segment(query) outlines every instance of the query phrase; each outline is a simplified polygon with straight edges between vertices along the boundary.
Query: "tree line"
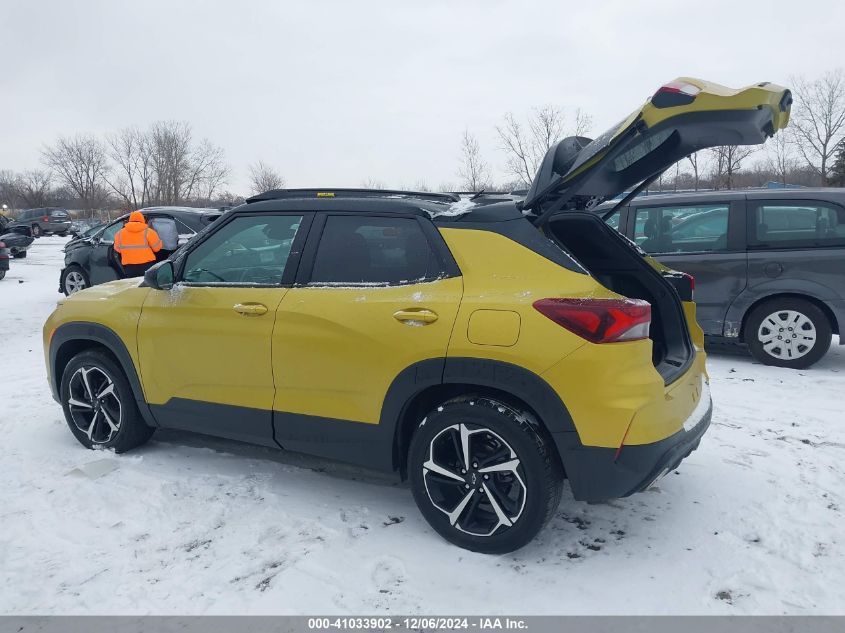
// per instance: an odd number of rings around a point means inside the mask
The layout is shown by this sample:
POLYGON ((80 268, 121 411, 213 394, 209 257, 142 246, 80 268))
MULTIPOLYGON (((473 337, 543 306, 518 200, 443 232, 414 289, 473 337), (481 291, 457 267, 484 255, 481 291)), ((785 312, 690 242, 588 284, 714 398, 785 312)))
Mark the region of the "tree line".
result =
MULTIPOLYGON (((89 134, 61 137, 41 149, 41 167, 19 172, 0 170, 0 203, 12 209, 61 205, 91 213, 99 209, 133 209, 159 205, 223 206, 241 203, 244 197, 225 189, 232 174, 223 149, 207 139, 197 139, 189 122, 157 121, 144 130, 133 126, 102 137, 89 134)), ((725 146, 703 150, 676 164, 651 185, 650 190, 686 190, 758 187, 770 181, 806 186, 845 186, 845 72, 840 68, 813 79, 792 78, 794 101, 789 127, 761 146, 725 146)), ((468 126, 460 137, 457 182, 441 183, 440 191, 515 190, 529 185, 547 151, 564 136, 590 136, 593 118, 581 109, 569 110, 555 106, 541 106, 520 117, 509 111, 495 128, 499 154, 497 172, 505 176, 494 179, 493 163, 468 126)), ((285 179, 275 168, 259 160, 248 167, 249 194, 284 187, 285 179)), ((382 179, 368 178, 360 182, 363 187, 387 188, 382 179)), ((423 178, 417 178, 411 186, 403 184, 399 188, 431 190, 423 178)))

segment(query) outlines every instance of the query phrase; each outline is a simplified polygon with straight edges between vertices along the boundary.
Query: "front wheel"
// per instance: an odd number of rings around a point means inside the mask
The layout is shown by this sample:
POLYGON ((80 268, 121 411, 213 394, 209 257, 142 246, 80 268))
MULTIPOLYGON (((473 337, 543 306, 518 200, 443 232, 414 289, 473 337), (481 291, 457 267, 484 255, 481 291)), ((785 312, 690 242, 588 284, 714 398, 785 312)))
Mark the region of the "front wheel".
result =
POLYGON ((73 357, 64 370, 61 383, 61 401, 68 426, 78 441, 88 448, 100 447, 110 448, 119 453, 132 449, 144 443, 152 436, 154 429, 146 425, 139 411, 131 388, 122 370, 112 358, 100 351, 84 351, 73 357))
POLYGON ((831 324, 822 310, 814 304, 804 299, 786 297, 764 302, 753 310, 749 316, 745 326, 745 339, 751 353, 760 362, 767 365, 798 369, 810 367, 824 356, 830 346, 832 335, 831 324))
POLYGON ((563 473, 553 445, 543 437, 541 430, 532 425, 528 415, 500 402, 485 398, 460 398, 449 401, 430 413, 420 424, 411 442, 408 463, 409 479, 416 503, 429 524, 446 540, 465 549, 486 553, 507 553, 520 548, 532 540, 555 512, 561 496, 563 473))
POLYGON ((66 269, 62 279, 61 286, 62 290, 67 297, 90 286, 90 282, 87 275, 82 268, 76 265, 71 265, 66 269))

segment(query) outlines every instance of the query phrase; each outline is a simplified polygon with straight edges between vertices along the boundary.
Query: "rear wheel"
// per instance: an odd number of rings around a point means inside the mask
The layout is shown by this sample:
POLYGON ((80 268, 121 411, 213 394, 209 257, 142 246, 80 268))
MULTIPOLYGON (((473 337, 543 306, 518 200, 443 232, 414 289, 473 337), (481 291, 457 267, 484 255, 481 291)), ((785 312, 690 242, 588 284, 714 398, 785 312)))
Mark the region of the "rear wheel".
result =
POLYGON ((1 280, 5 277, 6 273, 6 270, 0 270, 0 280, 1 280))
POLYGON ((21 249, 14 252, 13 251, 13 256, 16 258, 24 258, 27 256, 27 252, 25 249, 21 249))
POLYGON ((36 224, 31 226, 31 232, 33 237, 39 237, 42 235, 42 231, 39 225, 36 224))
POLYGON ((507 553, 522 547, 534 538, 554 513, 559 503, 562 487, 563 473, 554 448, 530 422, 528 415, 500 402, 485 398, 460 398, 448 402, 430 413, 419 426, 411 442, 408 462, 409 478, 416 503, 429 524, 447 541, 470 550, 487 553, 507 553))
POLYGON ((66 269, 62 279, 61 287, 65 295, 69 296, 90 286, 90 281, 82 268, 76 265, 71 265, 66 269))
POLYGON ((753 356, 763 364, 789 368, 801 369, 810 367, 824 356, 830 345, 832 334, 831 324, 822 310, 814 304, 804 299, 785 297, 764 302, 753 310, 749 316, 745 326, 745 340, 753 356))
POLYGON ((119 453, 132 449, 144 443, 152 436, 154 429, 146 425, 139 411, 131 388, 122 370, 111 357, 101 351, 85 351, 73 357, 63 372, 61 386, 61 401, 68 426, 78 441, 88 448, 99 447, 110 448, 119 453))

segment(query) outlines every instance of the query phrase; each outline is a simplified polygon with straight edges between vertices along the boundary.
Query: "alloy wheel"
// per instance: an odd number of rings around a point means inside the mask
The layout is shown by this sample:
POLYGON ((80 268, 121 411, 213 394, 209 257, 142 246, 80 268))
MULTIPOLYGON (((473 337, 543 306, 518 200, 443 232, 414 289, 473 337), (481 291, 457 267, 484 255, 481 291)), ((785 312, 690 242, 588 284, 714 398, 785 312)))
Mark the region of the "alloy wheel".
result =
POLYGON ((120 429, 122 421, 122 406, 111 377, 99 367, 81 367, 70 377, 67 402, 71 418, 75 426, 86 435, 91 442, 97 444, 104 444, 109 442, 120 429))
POLYGON ((794 310, 781 310, 770 314, 763 319, 758 329, 757 336, 767 354, 781 360, 790 360, 803 357, 813 349, 817 337, 816 328, 812 320, 802 313, 794 310))
POLYGON ((436 435, 429 444, 427 459, 423 465, 423 481, 431 504, 445 514, 453 528, 474 536, 487 537, 510 528, 520 517, 525 506, 527 494, 521 462, 514 450, 501 436, 485 427, 460 423, 449 426, 436 435))
POLYGON ((78 271, 72 270, 65 275, 65 289, 68 295, 75 293, 86 288, 87 286, 85 279, 82 273, 78 271))

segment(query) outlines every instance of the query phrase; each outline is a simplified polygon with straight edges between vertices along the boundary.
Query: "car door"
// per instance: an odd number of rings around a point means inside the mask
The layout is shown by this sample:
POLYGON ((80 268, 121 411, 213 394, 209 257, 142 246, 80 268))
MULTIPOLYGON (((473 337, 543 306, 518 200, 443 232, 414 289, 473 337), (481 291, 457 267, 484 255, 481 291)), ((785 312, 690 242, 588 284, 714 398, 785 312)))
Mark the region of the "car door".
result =
POLYGON ((271 341, 277 309, 293 280, 298 253, 296 246, 303 237, 311 217, 303 214, 235 214, 182 254, 176 264, 177 282, 170 291, 151 291, 143 306, 138 328, 138 349, 145 396, 158 423, 165 427, 179 428, 273 446, 272 413, 274 393, 273 370, 271 363, 271 341))
POLYGON ((810 295, 823 300, 843 300, 842 287, 842 263, 845 256, 845 207, 833 202, 808 199, 763 199, 749 200, 748 223, 749 290, 752 298, 775 292, 791 292, 810 295))
POLYGON ((462 282, 457 267, 440 235, 428 219, 401 215, 327 214, 314 226, 296 287, 291 289, 279 306, 273 342, 273 368, 276 381, 275 409, 277 438, 284 447, 295 446, 303 424, 317 424, 319 420, 344 420, 372 425, 378 423, 387 390, 401 372, 420 361, 444 358, 462 295, 462 282))
POLYGON ((632 209, 629 224, 634 242, 666 266, 692 275, 695 280, 695 298, 697 319, 706 335, 723 336, 724 321, 729 305, 745 288, 747 280, 747 258, 744 245, 743 203, 739 199, 651 205, 646 201, 632 209))
POLYGON ((121 278, 112 255, 115 235, 123 227, 126 216, 110 224, 91 240, 91 248, 88 260, 88 274, 92 285, 96 285, 121 278))

